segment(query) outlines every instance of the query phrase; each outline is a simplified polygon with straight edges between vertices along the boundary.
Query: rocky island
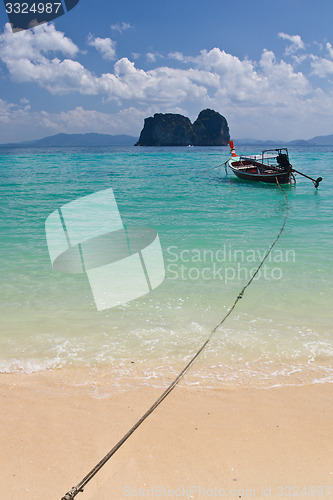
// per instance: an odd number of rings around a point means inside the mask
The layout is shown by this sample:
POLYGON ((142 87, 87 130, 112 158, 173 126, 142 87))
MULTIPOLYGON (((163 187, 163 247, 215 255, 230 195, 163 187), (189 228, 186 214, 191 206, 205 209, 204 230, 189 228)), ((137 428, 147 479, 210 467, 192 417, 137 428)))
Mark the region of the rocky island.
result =
POLYGON ((224 116, 214 110, 208 109, 201 111, 196 121, 192 124, 189 118, 179 114, 165 113, 167 114, 158 113, 144 120, 144 126, 142 130, 138 141, 134 146, 187 146, 191 145, 196 146, 227 146, 230 139, 228 123, 224 116))

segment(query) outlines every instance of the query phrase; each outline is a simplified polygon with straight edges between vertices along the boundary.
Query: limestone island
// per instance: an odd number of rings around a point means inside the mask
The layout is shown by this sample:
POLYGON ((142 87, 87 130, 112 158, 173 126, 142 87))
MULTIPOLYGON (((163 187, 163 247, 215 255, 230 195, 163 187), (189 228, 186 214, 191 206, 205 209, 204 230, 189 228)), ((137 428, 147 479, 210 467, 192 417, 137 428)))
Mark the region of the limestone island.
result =
POLYGON ((191 145, 196 146, 227 146, 230 139, 228 123, 224 116, 214 110, 206 109, 200 112, 196 121, 192 124, 189 118, 179 114, 165 113, 167 114, 158 113, 144 120, 144 125, 139 138, 135 146, 187 146, 191 145))

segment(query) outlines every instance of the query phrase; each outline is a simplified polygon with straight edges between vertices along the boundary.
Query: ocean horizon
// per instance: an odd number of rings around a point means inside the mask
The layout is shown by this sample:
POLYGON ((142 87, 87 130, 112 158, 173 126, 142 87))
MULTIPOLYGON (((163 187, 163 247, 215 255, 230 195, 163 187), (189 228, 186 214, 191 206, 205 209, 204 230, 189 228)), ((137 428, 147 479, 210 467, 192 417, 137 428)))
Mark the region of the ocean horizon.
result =
MULTIPOLYGON (((104 370, 117 389, 125 388, 131 378, 138 384, 158 384, 176 375, 196 352, 225 314, 262 259, 281 229, 287 208, 285 194, 276 186, 241 181, 230 172, 225 174, 224 163, 229 157, 229 149, 218 147, 173 147, 153 148, 119 147, 11 149, 0 150, 1 199, 0 251, 1 294, 0 373, 30 373, 56 369, 81 367, 92 371, 104 370), (156 289, 128 303, 98 312, 86 275, 57 272, 52 269, 45 233, 45 221, 50 214, 71 201, 112 188, 124 226, 149 226, 158 232, 164 259, 165 279, 156 289)), ((291 164, 306 175, 324 178, 317 191, 312 182, 298 175, 296 185, 282 186, 288 196, 289 212, 286 227, 262 269, 228 320, 215 334, 207 348, 182 383, 203 387, 234 384, 267 387, 278 385, 333 382, 332 281, 332 233, 333 146, 288 146, 291 164)), ((236 146, 238 153, 255 154, 261 152, 262 146, 236 146)))

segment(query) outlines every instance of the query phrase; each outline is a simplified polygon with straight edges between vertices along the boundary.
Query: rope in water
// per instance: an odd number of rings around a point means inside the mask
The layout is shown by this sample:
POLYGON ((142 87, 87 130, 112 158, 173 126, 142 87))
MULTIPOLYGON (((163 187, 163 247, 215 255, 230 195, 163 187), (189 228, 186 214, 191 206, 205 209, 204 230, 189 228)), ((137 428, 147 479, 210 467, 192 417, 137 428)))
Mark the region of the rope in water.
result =
POLYGON ((214 170, 220 168, 226 164, 227 162, 228 161, 224 162, 218 165, 208 168, 207 168, 200 170, 195 171, 197 172, 206 172, 214 170))
POLYGON ((284 193, 286 200, 286 214, 281 228, 277 236, 267 251, 253 275, 242 289, 225 315, 222 319, 213 329, 206 340, 185 367, 168 387, 149 409, 118 442, 96 466, 74 487, 63 496, 61 500, 72 500, 78 493, 83 492, 84 488, 87 484, 126 441, 135 431, 171 392, 207 346, 217 329, 220 328, 233 311, 246 290, 251 284, 259 272, 261 268, 279 239, 285 227, 289 212, 289 203, 287 193, 281 187, 277 178, 276 179, 277 185, 284 193))

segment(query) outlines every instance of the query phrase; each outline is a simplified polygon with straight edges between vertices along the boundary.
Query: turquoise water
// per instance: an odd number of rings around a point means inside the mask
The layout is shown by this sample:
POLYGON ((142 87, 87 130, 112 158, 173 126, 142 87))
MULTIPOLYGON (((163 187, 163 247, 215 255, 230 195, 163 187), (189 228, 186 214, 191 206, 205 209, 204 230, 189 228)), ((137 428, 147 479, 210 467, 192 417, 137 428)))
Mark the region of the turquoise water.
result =
MULTIPOLYGON (((247 183, 221 170, 204 170, 223 163, 229 157, 227 148, 120 148, 28 150, 3 150, 0 156, 0 248, 1 303, 0 372, 28 372, 80 366, 95 370, 100 367, 107 371, 115 386, 120 387, 128 378, 151 383, 174 375, 194 353, 223 316, 280 230, 287 209, 284 193, 275 186, 247 183), (123 306, 97 312, 86 275, 63 274, 52 270, 45 237, 44 222, 50 213, 71 200, 112 187, 124 225, 149 225, 158 231, 164 255, 166 278, 153 292, 123 306)), ((310 181, 298 176, 296 186, 286 186, 290 209, 286 228, 263 269, 222 329, 217 332, 207 350, 194 367, 184 383, 206 386, 235 383, 262 386, 282 384, 333 381, 332 280, 333 147, 289 148, 291 161, 295 168, 315 177, 322 176, 324 180, 317 192, 310 181)), ((261 148, 242 147, 240 153, 259 153, 261 148)))

